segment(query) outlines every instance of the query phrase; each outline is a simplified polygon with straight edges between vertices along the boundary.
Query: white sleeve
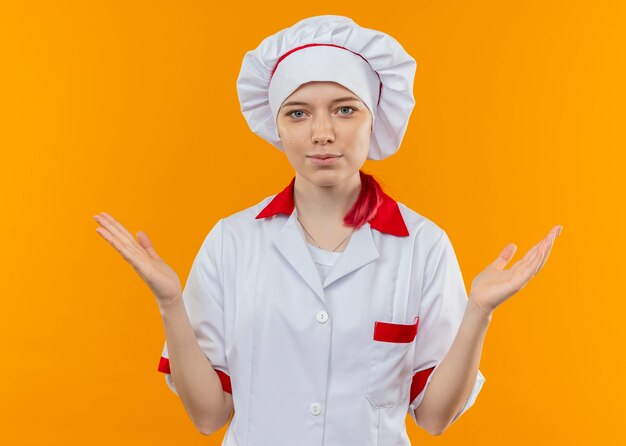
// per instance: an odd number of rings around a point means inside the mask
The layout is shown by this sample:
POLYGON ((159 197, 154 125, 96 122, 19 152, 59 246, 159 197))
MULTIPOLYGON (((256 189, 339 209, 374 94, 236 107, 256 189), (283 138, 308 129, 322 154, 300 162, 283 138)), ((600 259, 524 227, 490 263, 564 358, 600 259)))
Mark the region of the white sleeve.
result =
MULTIPOLYGON (((455 338, 463 318, 468 299, 461 271, 453 247, 445 231, 441 230, 440 237, 428 254, 425 262, 419 314, 418 330, 415 341, 415 353, 413 365, 413 377, 410 394, 409 414, 416 423, 415 409, 420 405, 436 369, 448 352, 455 338)), ((474 386, 464 405, 454 417, 451 424, 473 405, 485 381, 485 376, 478 370, 474 386)))
MULTIPOLYGON (((207 235, 192 265, 182 296, 185 308, 198 343, 218 375, 225 391, 232 393, 230 382, 230 376, 225 353, 224 330, 223 278, 222 259, 222 220, 220 219, 207 235)), ((170 374, 169 360, 166 342, 165 341, 158 367, 159 372, 165 373, 166 383, 174 393, 178 394, 170 374)))

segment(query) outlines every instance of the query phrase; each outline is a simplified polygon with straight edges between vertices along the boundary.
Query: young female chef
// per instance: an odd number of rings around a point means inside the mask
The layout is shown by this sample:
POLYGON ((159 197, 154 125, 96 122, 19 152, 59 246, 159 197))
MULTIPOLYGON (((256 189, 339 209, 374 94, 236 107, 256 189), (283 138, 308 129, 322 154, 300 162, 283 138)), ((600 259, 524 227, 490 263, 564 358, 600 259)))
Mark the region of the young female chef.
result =
POLYGON ((253 131, 284 152, 295 171, 294 179, 282 191, 216 223, 205 238, 182 292, 178 277, 157 254, 145 232, 137 232, 137 240, 107 213, 98 215, 99 233, 129 261, 156 295, 167 336, 159 367, 199 430, 207 435, 222 427, 234 413, 223 443, 228 446, 281 446, 409 445, 405 424, 406 413, 431 434, 438 435, 472 406, 485 380, 478 367, 485 335, 494 309, 520 289, 543 267, 560 227, 556 227, 511 268, 504 270, 517 248, 510 243, 490 265, 473 280, 469 300, 450 239, 441 227, 384 193, 374 178, 359 170, 366 159, 382 160, 398 151, 414 102, 412 91, 416 63, 391 36, 361 27, 345 16, 319 16, 306 19, 265 39, 256 49, 246 54, 237 83, 242 112, 253 131))

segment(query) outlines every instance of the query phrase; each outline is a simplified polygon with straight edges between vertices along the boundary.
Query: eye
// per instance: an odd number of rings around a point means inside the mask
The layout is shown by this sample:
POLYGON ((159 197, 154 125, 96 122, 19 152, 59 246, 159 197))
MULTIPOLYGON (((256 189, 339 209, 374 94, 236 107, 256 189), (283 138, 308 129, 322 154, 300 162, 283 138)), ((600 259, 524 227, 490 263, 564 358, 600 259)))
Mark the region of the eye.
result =
POLYGON ((353 107, 345 106, 344 106, 339 109, 340 110, 340 114, 345 115, 350 115, 354 113, 343 113, 342 111, 347 110, 352 110, 352 112, 356 111, 355 110, 353 107))
POLYGON ((294 113, 305 113, 301 110, 295 110, 288 113, 286 114, 291 117, 298 118, 302 117, 303 115, 294 116, 294 113))

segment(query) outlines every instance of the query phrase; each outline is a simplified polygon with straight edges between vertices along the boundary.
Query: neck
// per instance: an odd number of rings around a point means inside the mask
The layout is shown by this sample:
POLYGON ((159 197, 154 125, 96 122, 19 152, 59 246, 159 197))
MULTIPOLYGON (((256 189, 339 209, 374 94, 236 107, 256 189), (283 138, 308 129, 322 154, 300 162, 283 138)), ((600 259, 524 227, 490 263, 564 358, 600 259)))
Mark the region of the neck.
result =
POLYGON ((345 214, 349 211, 356 201, 359 195, 361 187, 360 173, 357 171, 353 176, 339 184, 331 186, 319 186, 296 174, 294 189, 294 203, 297 209, 299 219, 306 222, 313 227, 342 227, 345 214))

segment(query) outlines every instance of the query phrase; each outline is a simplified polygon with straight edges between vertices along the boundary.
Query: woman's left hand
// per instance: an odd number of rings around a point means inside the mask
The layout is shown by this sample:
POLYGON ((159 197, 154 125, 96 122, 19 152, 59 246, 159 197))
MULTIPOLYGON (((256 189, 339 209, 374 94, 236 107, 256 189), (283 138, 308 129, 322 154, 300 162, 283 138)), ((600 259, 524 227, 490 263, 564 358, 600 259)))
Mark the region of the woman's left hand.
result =
POLYGON ((490 315, 502 303, 526 285, 543 267, 550 253, 554 241, 560 234, 562 226, 557 225, 550 231, 548 235, 527 252, 523 258, 519 260, 508 269, 504 269, 515 253, 517 248, 515 244, 511 243, 504 248, 496 260, 475 277, 472 283, 469 300, 490 315))

